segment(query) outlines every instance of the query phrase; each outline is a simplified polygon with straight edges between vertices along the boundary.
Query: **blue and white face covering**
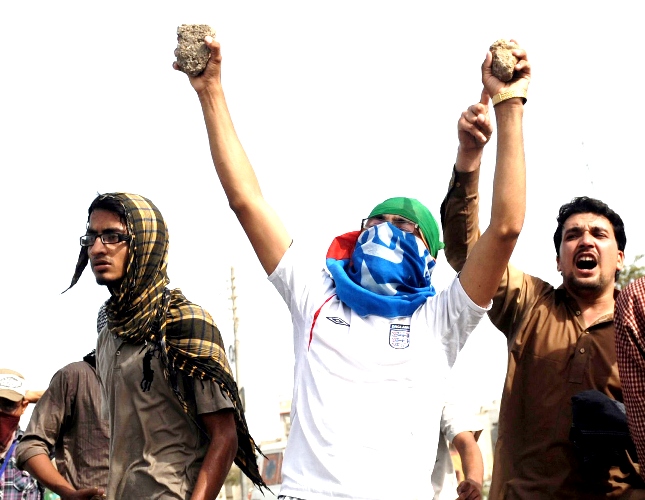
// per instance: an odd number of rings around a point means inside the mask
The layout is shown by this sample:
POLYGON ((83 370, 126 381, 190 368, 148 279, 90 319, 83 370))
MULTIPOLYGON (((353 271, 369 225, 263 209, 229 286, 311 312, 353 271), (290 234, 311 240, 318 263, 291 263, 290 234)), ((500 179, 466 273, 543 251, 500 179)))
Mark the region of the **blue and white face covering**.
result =
POLYGON ((431 296, 436 294, 431 282, 431 276, 435 262, 422 240, 413 234, 405 232, 390 223, 383 223, 371 227, 359 235, 352 255, 332 255, 328 253, 327 266, 336 284, 336 291, 339 299, 361 316, 366 316, 371 314, 390 318, 410 315, 431 296))

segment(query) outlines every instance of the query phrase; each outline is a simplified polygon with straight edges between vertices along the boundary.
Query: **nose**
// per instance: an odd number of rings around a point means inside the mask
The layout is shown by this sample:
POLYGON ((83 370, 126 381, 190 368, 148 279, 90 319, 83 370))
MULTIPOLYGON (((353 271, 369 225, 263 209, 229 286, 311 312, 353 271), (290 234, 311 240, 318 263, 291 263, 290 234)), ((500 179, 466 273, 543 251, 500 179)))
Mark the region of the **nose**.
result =
POLYGON ((106 245, 102 242, 100 237, 97 237, 93 244, 89 247, 88 248, 88 253, 90 256, 94 255, 98 255, 106 253, 107 249, 106 245))
POLYGON ((581 236, 580 241, 580 245, 585 246, 593 246, 594 242, 594 238, 590 231, 584 231, 581 236))

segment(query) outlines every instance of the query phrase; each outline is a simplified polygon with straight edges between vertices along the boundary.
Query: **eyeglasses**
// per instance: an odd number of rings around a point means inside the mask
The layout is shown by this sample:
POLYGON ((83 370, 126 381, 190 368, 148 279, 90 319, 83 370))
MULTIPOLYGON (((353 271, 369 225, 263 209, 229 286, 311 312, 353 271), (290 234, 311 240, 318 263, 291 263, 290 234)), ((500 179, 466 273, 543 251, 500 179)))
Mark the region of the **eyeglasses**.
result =
POLYGON ((115 244, 124 241, 130 241, 132 236, 128 234, 118 233, 104 233, 102 234, 87 234, 80 237, 80 245, 84 247, 89 247, 93 246, 97 238, 99 238, 103 244, 115 244))
POLYGON ((366 218, 362 220, 361 228, 364 230, 372 227, 376 225, 388 222, 392 224, 401 230, 405 232, 412 233, 420 226, 417 224, 410 220, 400 216, 393 216, 391 220, 387 220, 383 215, 377 215, 372 217, 366 218))

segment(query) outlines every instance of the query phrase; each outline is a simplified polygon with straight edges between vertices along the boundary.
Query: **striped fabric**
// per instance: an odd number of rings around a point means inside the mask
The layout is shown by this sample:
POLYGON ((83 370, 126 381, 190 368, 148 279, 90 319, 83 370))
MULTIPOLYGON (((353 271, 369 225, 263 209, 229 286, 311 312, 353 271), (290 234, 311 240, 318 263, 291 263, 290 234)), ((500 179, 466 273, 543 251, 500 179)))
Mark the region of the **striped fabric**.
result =
MULTIPOLYGON (((616 300, 614 321, 616 330, 616 349, 617 359, 630 433, 636 446, 639 464, 645 463, 645 320, 645 278, 641 278, 627 285, 619 294, 616 300)), ((645 467, 641 467, 641 476, 645 477, 645 467)))
MULTIPOLYGON (((168 380, 174 380, 173 374, 178 370, 192 377, 216 381, 235 407, 238 440, 238 449, 235 462, 246 475, 258 486, 265 486, 257 467, 255 452, 258 448, 249 433, 237 387, 226 357, 221 335, 211 316, 201 307, 188 301, 179 289, 169 290, 167 286, 169 282, 166 270, 167 266, 169 241, 167 228, 161 213, 151 201, 138 195, 123 193, 108 193, 100 196, 114 198, 122 204, 125 210, 128 231, 132 236, 125 277, 117 290, 112 290, 112 297, 106 302, 104 312, 110 332, 133 344, 149 341, 158 343, 163 347, 165 375, 168 380)), ((88 250, 82 247, 70 288, 77 282, 88 262, 88 250)), ((175 391, 186 410, 186 404, 181 394, 175 391)), ((102 323, 101 312, 97 323, 102 323)))

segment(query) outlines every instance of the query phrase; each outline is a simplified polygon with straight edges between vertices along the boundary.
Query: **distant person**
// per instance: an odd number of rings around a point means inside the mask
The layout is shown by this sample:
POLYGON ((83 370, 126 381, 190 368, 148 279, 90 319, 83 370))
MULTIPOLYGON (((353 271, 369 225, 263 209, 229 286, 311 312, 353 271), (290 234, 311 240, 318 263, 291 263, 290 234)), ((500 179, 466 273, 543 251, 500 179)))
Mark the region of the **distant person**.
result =
POLYGON ((101 392, 95 369, 96 363, 94 350, 79 361, 67 365, 55 373, 47 390, 34 409, 28 426, 16 452, 17 466, 31 473, 44 486, 64 499, 90 499, 96 495, 102 495, 107 485, 108 471, 109 435, 108 421, 101 417, 101 392), (55 456, 56 467, 52 464, 51 455, 55 456))
POLYGON ((630 433, 636 447, 641 476, 645 477, 645 278, 640 278, 627 285, 620 293, 616 301, 615 321, 616 327, 616 347, 619 373, 621 378, 625 406, 630 433))
MULTIPOLYGON (((614 399, 623 400, 616 359, 613 318, 616 276, 623 267, 626 238, 622 218, 602 201, 586 197, 579 197, 560 207, 554 238, 557 268, 564 282, 557 288, 508 264, 503 274, 488 314, 492 322, 507 338, 510 353, 500 412, 490 499, 546 500, 571 498, 598 499, 632 492, 629 475, 615 467, 591 478, 585 477, 584 464, 569 438, 572 421, 571 397, 584 390, 595 389, 614 399)), ((441 209, 446 258, 456 271, 465 270, 466 257, 474 251, 480 238, 478 214, 478 178, 483 149, 492 132, 487 101, 468 107, 458 122, 459 149, 449 190, 441 209)))
POLYGON ((0 373, 0 500, 42 500, 43 488, 34 477, 18 468, 16 462, 15 451, 24 433, 19 427, 20 419, 30 402, 26 397, 27 390, 25 386, 25 378, 19 373, 11 369, 1 368, 0 373))
POLYGON ((219 330, 209 314, 201 307, 188 301, 178 289, 168 289, 168 231, 161 213, 151 201, 139 195, 123 193, 111 193, 98 196, 89 206, 86 232, 80 239, 81 249, 75 273, 70 286, 74 286, 89 261, 98 284, 107 286, 111 296, 99 313, 99 334, 96 351, 97 369, 110 428, 110 456, 107 495, 108 499, 157 498, 191 500, 213 499, 218 495, 233 461, 258 485, 264 485, 257 469, 255 454, 256 447, 248 431, 240 397, 228 364, 219 330))
POLYGON ((477 442, 483 429, 479 415, 472 405, 465 404, 461 403, 449 403, 444 406, 442 413, 437 455, 432 476, 432 483, 434 491, 434 500, 479 500, 483 498, 482 494, 484 474, 484 464, 481 450, 477 442), (457 477, 450 451, 450 443, 454 446, 459 455, 462 467, 463 475, 462 479, 457 477))
MULTIPOLYGON (((441 244, 438 225, 428 209, 414 198, 394 197, 375 206, 363 221, 349 221, 347 226, 360 229, 335 238, 327 254, 326 266, 309 270, 301 265, 303 247, 289 235, 281 220, 263 197, 257 179, 232 125, 220 79, 222 57, 219 43, 205 37, 212 56, 202 76, 189 78, 202 106, 215 168, 231 207, 247 235, 266 273, 289 307, 294 328, 295 372, 291 427, 283 464, 280 497, 313 500, 325 498, 398 499, 428 498, 444 395, 442 383, 464 342, 486 312, 520 232, 524 213, 524 169, 521 100, 512 96, 526 95, 531 69, 523 51, 516 80, 504 83, 492 76, 490 52, 481 68, 485 94, 510 97, 498 106, 499 142, 491 224, 471 253, 463 271, 446 290, 436 293, 431 283, 431 275, 441 244)), ((388 177, 370 175, 369 166, 364 166, 366 183, 355 188, 357 197, 365 196, 371 182, 388 183, 388 177)), ((417 171, 406 174, 399 164, 392 169, 392 177, 408 176, 409 184, 425 181, 417 171)), ((316 229, 316 217, 324 217, 324 210, 317 214, 308 207, 295 207, 310 212, 311 231, 316 229)), ((324 63, 333 66, 333 57, 324 63)), ((285 185, 285 196, 292 189, 285 185)))

